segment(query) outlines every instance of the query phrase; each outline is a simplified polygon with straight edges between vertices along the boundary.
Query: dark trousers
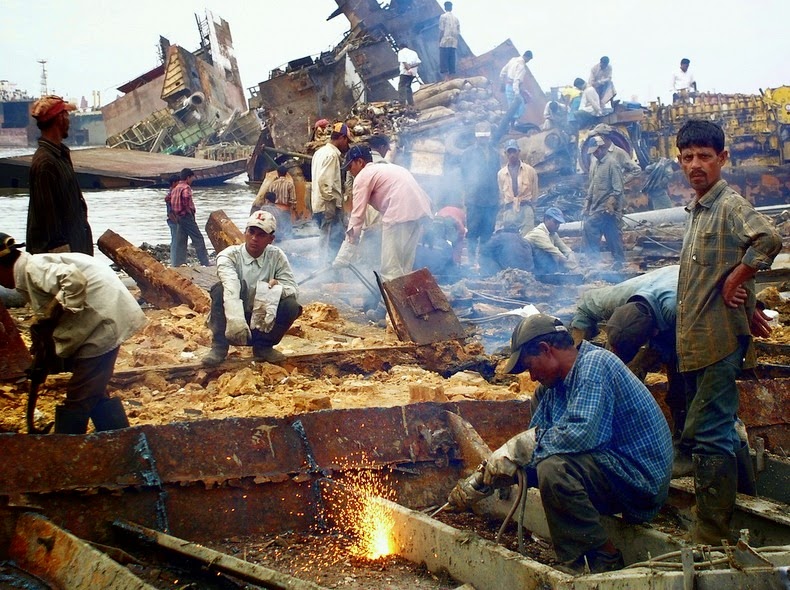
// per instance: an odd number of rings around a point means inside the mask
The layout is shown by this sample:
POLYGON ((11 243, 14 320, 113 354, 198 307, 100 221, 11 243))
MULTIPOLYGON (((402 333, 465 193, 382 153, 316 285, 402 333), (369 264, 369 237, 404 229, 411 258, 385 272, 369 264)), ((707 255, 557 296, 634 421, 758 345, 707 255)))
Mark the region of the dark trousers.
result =
POLYGON ((115 364, 119 350, 119 346, 100 356, 89 358, 72 358, 72 375, 67 385, 64 407, 75 412, 81 412, 88 416, 102 399, 108 398, 106 388, 113 374, 115 364))
POLYGON ((564 266, 561 265, 553 255, 543 250, 537 249, 533 247, 532 252, 534 267, 534 272, 537 274, 551 274, 564 272, 564 266))
POLYGON ((623 245, 623 237, 620 222, 616 215, 602 212, 592 213, 590 217, 584 220, 583 235, 583 248, 586 253, 594 258, 600 257, 600 240, 602 235, 605 238, 608 249, 610 250, 615 261, 620 262, 625 262, 625 255, 623 245))
POLYGON ((177 238, 178 234, 178 224, 168 218, 167 223, 170 233, 171 238, 170 245, 170 263, 171 267, 177 266, 176 261, 177 238))
POLYGON ((450 47, 439 47, 439 70, 441 74, 455 75, 456 71, 456 48, 450 47))
MULTIPOLYGON (((279 343, 289 328, 302 312, 302 307, 298 302, 296 296, 281 297, 273 326, 269 332, 263 332, 256 329, 251 329, 251 339, 248 345, 255 347, 270 347, 279 343)), ((210 289, 211 303, 211 308, 208 322, 208 326, 212 333, 213 346, 227 348, 229 344, 225 336, 226 322, 224 307, 224 289, 221 282, 216 284, 210 289)), ((251 319, 252 310, 245 310, 245 318, 249 325, 251 319)), ((241 299, 246 299, 246 285, 242 284, 241 299)))
POLYGON ((399 78, 398 90, 400 103, 412 106, 414 105, 413 97, 412 84, 416 76, 400 75, 399 78))
POLYGON ((198 227, 193 213, 188 214, 179 218, 177 226, 175 266, 185 265, 187 252, 187 242, 190 238, 191 240, 201 265, 205 266, 209 266, 209 259, 203 236, 198 227))
MULTIPOLYGON (((537 464, 537 482, 555 551, 559 560, 563 562, 570 562, 598 548, 609 539, 600 522, 600 516, 614 514, 622 511, 622 507, 617 503, 611 479, 601 470, 592 454, 553 455, 537 464)), ((528 477, 534 478, 534 471, 528 469, 528 477)))
POLYGON ((741 372, 744 354, 748 346, 749 337, 744 337, 739 347, 732 353, 723 359, 700 370, 682 373, 685 382, 688 408, 684 430, 681 436, 680 446, 684 452, 703 455, 734 455, 742 445, 735 429, 739 404, 739 391, 735 380, 741 372))

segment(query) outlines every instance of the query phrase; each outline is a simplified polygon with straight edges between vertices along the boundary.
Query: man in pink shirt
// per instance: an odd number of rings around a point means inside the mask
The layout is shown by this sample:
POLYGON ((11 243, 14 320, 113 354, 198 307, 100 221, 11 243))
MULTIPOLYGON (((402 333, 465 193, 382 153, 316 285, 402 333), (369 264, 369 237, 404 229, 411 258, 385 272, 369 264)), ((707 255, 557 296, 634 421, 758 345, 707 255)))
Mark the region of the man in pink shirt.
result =
POLYGON ((358 243, 365 217, 365 212, 368 204, 382 214, 382 242, 380 275, 386 281, 410 273, 414 262, 416 250, 424 225, 432 216, 430 199, 408 170, 395 164, 371 165, 372 157, 369 148, 362 146, 354 146, 347 153, 344 167, 354 176, 352 212, 345 238, 352 243, 358 243))

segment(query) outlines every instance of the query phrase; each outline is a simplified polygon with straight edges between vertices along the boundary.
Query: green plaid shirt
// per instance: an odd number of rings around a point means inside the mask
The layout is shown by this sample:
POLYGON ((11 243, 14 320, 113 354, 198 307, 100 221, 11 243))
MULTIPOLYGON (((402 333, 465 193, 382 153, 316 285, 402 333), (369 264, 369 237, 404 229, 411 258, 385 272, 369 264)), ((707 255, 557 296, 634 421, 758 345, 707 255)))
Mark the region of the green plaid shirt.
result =
MULTIPOLYGON (((767 218, 755 210, 751 204, 734 190, 723 180, 719 180, 706 194, 686 207, 690 215, 686 226, 681 255, 678 285, 677 344, 680 372, 702 369, 726 357, 736 349, 739 336, 750 336, 750 319, 756 303, 754 279, 743 284, 748 293, 747 303, 736 308, 727 308, 720 290, 726 277, 741 263, 758 270, 768 269, 782 246, 781 238, 767 218)), ((750 347, 745 367, 753 366, 753 353, 750 347)))

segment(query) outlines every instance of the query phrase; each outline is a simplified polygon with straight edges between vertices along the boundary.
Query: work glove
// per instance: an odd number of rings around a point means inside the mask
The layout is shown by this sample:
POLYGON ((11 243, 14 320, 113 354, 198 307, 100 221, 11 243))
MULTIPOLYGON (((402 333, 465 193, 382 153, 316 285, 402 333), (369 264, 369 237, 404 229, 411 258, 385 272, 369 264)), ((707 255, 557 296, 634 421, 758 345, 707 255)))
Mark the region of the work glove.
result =
POLYGON ((485 485, 482 480, 483 476, 483 468, 482 466, 468 477, 459 481, 450 493, 447 502, 452 508, 459 510, 465 510, 493 493, 494 488, 485 485))
POLYGON ((532 428, 514 436, 503 445, 491 454, 487 461, 483 476, 483 483, 490 486, 501 487, 512 484, 517 469, 530 463, 536 446, 536 428, 532 428))
POLYGON ((244 318, 228 317, 226 320, 225 336, 229 343, 235 345, 247 345, 251 338, 251 331, 244 318))

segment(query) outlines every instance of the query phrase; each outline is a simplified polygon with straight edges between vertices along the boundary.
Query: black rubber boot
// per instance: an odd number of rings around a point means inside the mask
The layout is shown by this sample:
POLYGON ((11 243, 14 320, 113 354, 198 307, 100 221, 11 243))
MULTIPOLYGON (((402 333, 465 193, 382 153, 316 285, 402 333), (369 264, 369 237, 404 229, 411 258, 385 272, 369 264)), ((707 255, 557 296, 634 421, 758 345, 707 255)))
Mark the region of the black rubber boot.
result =
POLYGON ((737 492, 755 497, 757 494, 755 469, 748 444, 744 444, 736 453, 737 469, 737 492))
POLYGON ((721 455, 707 455, 693 454, 696 506, 693 510, 694 520, 691 533, 693 542, 717 546, 721 545, 722 540, 733 541, 730 531, 730 522, 735 506, 737 479, 737 465, 735 456, 721 455))
POLYGON ((84 410, 76 410, 60 405, 55 407, 55 418, 54 433, 59 434, 85 434, 87 431, 89 416, 84 410))
POLYGON ((106 398, 99 401, 91 413, 91 419, 97 432, 102 431, 116 430, 129 427, 129 423, 121 398, 106 398))

